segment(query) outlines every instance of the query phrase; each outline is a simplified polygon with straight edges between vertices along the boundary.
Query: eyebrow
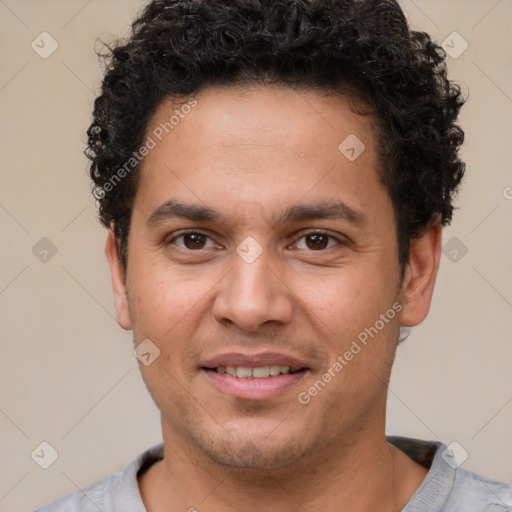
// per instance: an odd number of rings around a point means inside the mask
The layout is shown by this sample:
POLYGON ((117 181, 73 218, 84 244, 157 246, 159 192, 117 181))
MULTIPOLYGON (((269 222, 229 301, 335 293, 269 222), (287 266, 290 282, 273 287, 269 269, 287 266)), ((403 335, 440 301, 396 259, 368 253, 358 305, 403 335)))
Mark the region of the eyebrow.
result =
MULTIPOLYGON (((355 225, 360 225, 364 224, 366 217, 364 213, 349 206, 344 201, 324 201, 311 204, 301 204, 292 206, 280 212, 275 224, 283 224, 287 222, 298 222, 308 220, 323 219, 344 220, 355 225)), ((206 206, 182 203, 174 199, 170 199, 154 210, 146 222, 147 227, 155 227, 164 222, 176 218, 182 218, 190 221, 203 222, 218 222, 227 223, 227 218, 223 214, 206 206)))

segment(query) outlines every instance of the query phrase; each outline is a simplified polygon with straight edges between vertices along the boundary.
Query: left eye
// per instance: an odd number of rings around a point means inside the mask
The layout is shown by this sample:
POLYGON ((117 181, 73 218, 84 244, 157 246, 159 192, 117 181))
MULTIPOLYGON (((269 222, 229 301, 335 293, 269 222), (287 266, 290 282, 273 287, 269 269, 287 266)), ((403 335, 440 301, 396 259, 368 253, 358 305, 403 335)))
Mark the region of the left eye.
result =
POLYGON ((325 233, 319 232, 315 232, 304 235, 300 238, 298 243, 304 239, 306 247, 299 247, 307 250, 311 250, 315 251, 328 249, 337 244, 337 239, 334 237, 325 233), (330 241, 335 241, 329 246, 330 241))

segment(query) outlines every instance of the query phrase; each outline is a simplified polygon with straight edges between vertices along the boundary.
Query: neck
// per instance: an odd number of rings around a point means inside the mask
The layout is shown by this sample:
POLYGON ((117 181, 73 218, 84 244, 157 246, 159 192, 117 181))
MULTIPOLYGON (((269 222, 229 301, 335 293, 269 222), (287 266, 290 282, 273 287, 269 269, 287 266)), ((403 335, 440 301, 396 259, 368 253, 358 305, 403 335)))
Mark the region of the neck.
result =
POLYGON ((336 510, 365 511, 373 508, 384 512, 401 511, 421 484, 427 473, 426 469, 417 464, 399 450, 387 443, 384 433, 379 434, 367 432, 365 436, 358 432, 357 440, 352 438, 306 456, 292 467, 268 470, 234 468, 219 464, 199 453, 168 427, 163 425, 165 456, 163 460, 153 465, 139 480, 141 495, 148 512, 205 509, 215 512, 230 512, 240 510, 248 512, 259 512, 262 508, 280 512, 303 509, 313 512, 331 510, 332 504, 336 502, 336 510))

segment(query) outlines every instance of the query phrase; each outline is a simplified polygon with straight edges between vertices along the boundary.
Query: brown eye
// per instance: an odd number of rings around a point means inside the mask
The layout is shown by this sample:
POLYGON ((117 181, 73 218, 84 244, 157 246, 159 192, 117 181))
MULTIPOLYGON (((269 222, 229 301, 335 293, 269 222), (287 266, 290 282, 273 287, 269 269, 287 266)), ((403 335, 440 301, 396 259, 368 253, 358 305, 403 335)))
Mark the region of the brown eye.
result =
POLYGON ((206 241, 206 237, 204 235, 197 233, 190 233, 183 236, 184 245, 189 249, 200 249, 204 247, 206 241))
POLYGON ((215 245, 206 234, 199 232, 193 231, 189 231, 191 232, 186 232, 179 235, 170 240, 169 244, 173 244, 176 245, 182 249, 194 251, 194 250, 198 250, 210 248, 215 245), (208 242, 214 245, 208 246, 208 242))
POLYGON ((307 240, 306 244, 309 249, 324 249, 328 246, 329 236, 322 234, 311 234, 313 235, 308 235, 304 238, 307 240))
POLYGON ((326 233, 320 232, 312 232, 301 237, 297 244, 300 249, 315 251, 321 251, 332 247, 341 243, 337 238, 333 236, 326 233))

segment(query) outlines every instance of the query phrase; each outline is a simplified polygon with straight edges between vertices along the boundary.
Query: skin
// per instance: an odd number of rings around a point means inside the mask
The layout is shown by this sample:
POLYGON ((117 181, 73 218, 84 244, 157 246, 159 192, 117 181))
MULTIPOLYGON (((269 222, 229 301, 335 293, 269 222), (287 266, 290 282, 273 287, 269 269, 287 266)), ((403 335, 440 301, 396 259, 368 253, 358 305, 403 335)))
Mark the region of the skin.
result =
MULTIPOLYGON (((387 387, 401 326, 413 327, 427 317, 440 258, 441 226, 435 221, 413 246, 401 286, 395 222, 391 200, 378 175, 379 161, 375 147, 374 119, 353 114, 345 96, 273 86, 207 88, 196 95, 198 105, 145 157, 132 213, 126 275, 123 270, 112 229, 107 236, 106 253, 110 264, 118 322, 125 329, 132 329, 135 345, 149 338, 162 352, 150 366, 140 365, 144 381, 161 414, 165 458, 139 477, 139 486, 147 511, 201 510, 216 511, 368 510, 399 511, 406 505, 428 472, 385 440, 385 412, 387 387), (296 356, 309 367, 300 380, 273 398, 262 400, 237 399, 216 389, 200 369, 202 360, 221 354, 240 351, 247 353, 270 351, 296 356), (403 309, 305 406, 297 400, 298 393, 309 389, 350 347, 357 335, 374 324, 397 302, 403 309), (278 214, 290 206, 342 200, 365 219, 359 224, 346 219, 314 219, 277 223, 278 214), (196 221, 167 216, 148 226, 152 213, 169 199, 207 207, 224 214, 223 221, 196 221), (355 161, 349 161, 337 148, 349 134, 356 134, 367 148, 355 161), (247 236, 256 239, 263 252, 249 264, 235 250, 247 236), (199 239, 178 238, 182 229, 196 229, 207 236, 199 239), (305 236, 316 231, 326 232, 331 238, 305 236)), ((154 115, 148 134, 171 116, 177 106, 165 101, 154 115)))

